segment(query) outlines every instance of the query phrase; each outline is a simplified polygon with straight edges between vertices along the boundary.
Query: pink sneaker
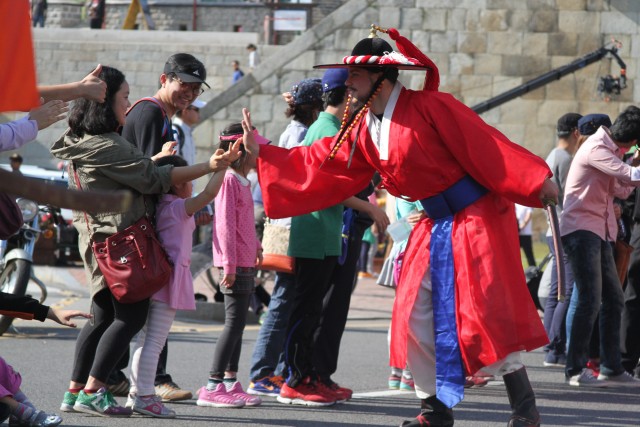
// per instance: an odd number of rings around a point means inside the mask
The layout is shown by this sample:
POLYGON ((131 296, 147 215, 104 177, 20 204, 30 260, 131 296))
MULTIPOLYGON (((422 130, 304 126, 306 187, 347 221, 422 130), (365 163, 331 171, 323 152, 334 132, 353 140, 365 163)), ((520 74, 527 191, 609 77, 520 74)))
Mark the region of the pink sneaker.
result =
POLYGON ((166 407, 162 402, 162 397, 155 395, 147 397, 133 396, 130 395, 126 406, 132 408, 134 412, 160 418, 176 418, 176 412, 166 407))
POLYGON ((407 378, 403 375, 401 379, 399 390, 409 391, 413 391, 415 388, 414 380, 411 378, 407 378))
POLYGON ((231 395, 236 398, 240 399, 244 401, 246 406, 259 406, 262 402, 261 397, 251 395, 246 393, 243 389, 239 381, 236 381, 231 388, 226 391, 231 395))
POLYGON ((245 406, 245 401, 229 394, 226 389, 223 383, 219 383, 214 390, 209 390, 205 387, 200 388, 197 393, 198 398, 196 402, 198 406, 228 408, 240 408, 245 406))

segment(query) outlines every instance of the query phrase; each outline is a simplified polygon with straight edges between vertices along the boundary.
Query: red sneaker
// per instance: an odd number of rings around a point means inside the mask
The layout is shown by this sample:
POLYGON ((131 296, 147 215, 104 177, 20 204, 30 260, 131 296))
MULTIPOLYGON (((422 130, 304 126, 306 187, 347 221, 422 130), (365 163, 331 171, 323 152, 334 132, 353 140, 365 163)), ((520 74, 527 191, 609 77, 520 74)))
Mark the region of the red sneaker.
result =
POLYGON ((353 392, 351 389, 344 387, 339 386, 339 385, 330 379, 323 381, 318 381, 318 385, 323 386, 327 388, 335 394, 337 401, 342 402, 349 400, 352 396, 353 392))
POLYGON ((291 387, 286 383, 284 383, 277 399, 279 402, 287 404, 313 406, 330 406, 335 404, 337 399, 334 393, 325 387, 319 387, 307 378, 295 387, 291 387))

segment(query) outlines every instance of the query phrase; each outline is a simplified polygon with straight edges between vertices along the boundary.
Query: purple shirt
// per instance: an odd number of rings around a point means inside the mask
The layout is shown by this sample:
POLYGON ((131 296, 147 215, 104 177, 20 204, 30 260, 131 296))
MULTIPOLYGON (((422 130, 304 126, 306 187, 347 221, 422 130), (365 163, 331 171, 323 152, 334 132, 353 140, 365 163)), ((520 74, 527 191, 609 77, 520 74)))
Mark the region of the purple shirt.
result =
POLYGON ((37 137, 38 132, 37 121, 29 119, 29 116, 26 116, 21 119, 6 123, 0 124, 0 151, 6 151, 16 149, 33 140, 37 137))
POLYGON ((159 239, 166 251, 174 267, 170 283, 154 294, 151 299, 167 303, 172 309, 195 310, 195 303, 192 276, 190 270, 193 232, 195 228, 195 222, 193 216, 187 214, 185 204, 186 200, 172 194, 163 194, 157 206, 156 217, 156 228, 159 239))
POLYGON ((588 138, 578 150, 575 155, 567 179, 562 213, 560 224, 561 235, 565 236, 577 230, 586 230, 597 234, 602 240, 609 241, 615 240, 617 233, 617 225, 613 208, 613 201, 614 197, 625 199, 629 196, 635 186, 640 186, 640 170, 625 163, 619 157, 620 148, 614 143, 605 127, 600 127, 596 133, 588 138))

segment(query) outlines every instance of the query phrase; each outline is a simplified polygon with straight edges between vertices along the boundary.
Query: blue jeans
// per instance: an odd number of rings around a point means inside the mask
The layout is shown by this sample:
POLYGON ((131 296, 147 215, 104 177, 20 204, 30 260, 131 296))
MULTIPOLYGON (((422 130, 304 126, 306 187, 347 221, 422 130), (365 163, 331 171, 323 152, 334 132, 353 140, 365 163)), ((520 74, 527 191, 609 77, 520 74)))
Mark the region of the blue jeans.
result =
POLYGON ((558 290, 558 281, 556 265, 558 261, 556 255, 552 237, 547 237, 547 242, 550 250, 553 256, 551 265, 547 268, 551 268, 551 275, 550 292, 544 308, 544 326, 550 341, 550 343, 544 348, 555 355, 564 355, 566 350, 565 344, 568 336, 565 332, 565 323, 570 299, 571 301, 574 280, 572 270, 566 254, 561 262, 564 262, 565 268, 566 300, 563 302, 558 302, 557 296, 558 290))
POLYGON ((600 339, 601 373, 605 375, 618 375, 624 371, 621 363, 620 338, 621 315, 623 306, 623 293, 617 274, 611 244, 603 240, 593 233, 585 230, 579 230, 562 237, 562 241, 572 267, 578 299, 571 329, 565 372, 568 378, 578 374, 587 366, 589 343, 596 319, 600 310, 600 339))
POLYGON ((284 348, 289 320, 292 313, 295 296, 295 279, 293 274, 277 273, 267 313, 257 337, 251 361, 250 376, 251 382, 269 375, 284 375, 284 348))

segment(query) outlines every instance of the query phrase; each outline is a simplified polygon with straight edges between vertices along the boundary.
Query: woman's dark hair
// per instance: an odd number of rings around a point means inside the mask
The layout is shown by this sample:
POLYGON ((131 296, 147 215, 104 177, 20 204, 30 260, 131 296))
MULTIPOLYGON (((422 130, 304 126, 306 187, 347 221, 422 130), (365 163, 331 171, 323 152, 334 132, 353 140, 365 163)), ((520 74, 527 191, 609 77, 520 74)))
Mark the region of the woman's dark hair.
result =
POLYGON ((288 118, 292 118, 308 127, 315 121, 318 112, 322 111, 323 107, 323 103, 320 99, 319 101, 307 104, 297 105, 289 104, 287 109, 285 112, 285 116, 288 118))
POLYGON ((640 109, 634 106, 629 106, 621 113, 610 128, 611 137, 614 141, 624 143, 629 143, 635 140, 640 140, 640 109))
MULTIPOLYGON (((244 133, 241 123, 233 123, 224 128, 222 132, 220 133, 220 137, 242 134, 244 133)), ((246 151, 243 143, 240 146, 240 157, 232 163, 231 162, 231 167, 235 170, 239 169, 242 165, 246 156, 246 151)), ((235 140, 220 140, 219 144, 219 148, 227 151, 232 144, 235 143, 235 140)))
POLYGON ((171 155, 167 156, 163 156, 153 161, 159 167, 167 165, 172 165, 175 167, 183 167, 188 166, 187 161, 182 157, 178 155, 171 155))
POLYGON ((106 97, 103 103, 82 98, 75 101, 70 112, 68 122, 72 133, 78 137, 82 137, 86 134, 93 135, 98 135, 111 132, 115 132, 120 125, 113 109, 113 103, 115 95, 120 89, 125 80, 124 74, 120 71, 114 68, 107 66, 103 66, 99 78, 105 82, 107 86, 106 97))

